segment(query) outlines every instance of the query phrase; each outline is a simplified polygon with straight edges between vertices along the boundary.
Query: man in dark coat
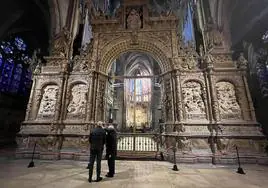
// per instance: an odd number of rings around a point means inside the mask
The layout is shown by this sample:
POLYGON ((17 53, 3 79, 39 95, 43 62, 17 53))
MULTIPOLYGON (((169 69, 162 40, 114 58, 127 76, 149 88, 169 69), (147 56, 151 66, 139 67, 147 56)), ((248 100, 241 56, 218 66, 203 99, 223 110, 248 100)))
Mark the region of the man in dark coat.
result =
POLYGON ((97 163, 96 167, 97 177, 96 181, 98 182, 102 180, 102 177, 100 177, 101 169, 101 163, 102 155, 106 137, 106 133, 102 126, 102 122, 98 122, 97 127, 93 129, 93 130, 90 134, 89 138, 90 146, 90 161, 88 166, 89 168, 89 176, 88 181, 91 182, 92 180, 92 176, 95 159, 96 159, 97 163))
POLYGON ((106 177, 113 177, 115 173, 115 160, 117 153, 117 134, 115 130, 113 125, 109 125, 107 129, 106 130, 107 134, 106 135, 106 158, 108 163, 109 171, 106 175, 106 177))

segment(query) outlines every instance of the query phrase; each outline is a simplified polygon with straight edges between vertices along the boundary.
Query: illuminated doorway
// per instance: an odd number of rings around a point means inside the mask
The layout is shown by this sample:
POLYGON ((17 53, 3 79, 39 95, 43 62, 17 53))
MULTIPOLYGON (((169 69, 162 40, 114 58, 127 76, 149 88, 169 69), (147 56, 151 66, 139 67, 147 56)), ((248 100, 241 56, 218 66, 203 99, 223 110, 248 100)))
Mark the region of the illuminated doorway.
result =
POLYGON ((138 52, 127 52, 129 53, 122 54, 113 64, 111 68, 108 90, 108 94, 111 102, 108 105, 109 119, 113 119, 115 123, 117 123, 120 130, 130 132, 148 132, 154 129, 157 123, 160 118, 161 114, 158 108, 160 105, 160 100, 161 96, 159 79, 160 69, 158 64, 149 54, 138 52))

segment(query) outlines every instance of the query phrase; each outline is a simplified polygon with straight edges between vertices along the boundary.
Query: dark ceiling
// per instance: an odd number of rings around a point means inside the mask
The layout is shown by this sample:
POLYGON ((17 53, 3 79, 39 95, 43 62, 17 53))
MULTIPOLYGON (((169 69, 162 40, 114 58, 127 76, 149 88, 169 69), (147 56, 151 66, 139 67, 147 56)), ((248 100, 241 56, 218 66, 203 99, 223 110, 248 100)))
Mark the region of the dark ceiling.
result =
POLYGON ((226 8, 227 15, 229 16, 229 21, 231 33, 231 37, 233 48, 237 48, 241 47, 242 42, 245 41, 252 42, 256 46, 262 45, 262 41, 261 39, 263 35, 268 29, 268 0, 228 0, 228 4, 226 8))
POLYGON ((4 1, 0 1, 0 40, 6 40, 10 37, 14 36, 18 36, 22 37, 31 49, 30 50, 37 49, 35 48, 40 48, 45 55, 48 51, 48 44, 50 32, 50 17, 48 4, 48 0, 6 0, 4 1))

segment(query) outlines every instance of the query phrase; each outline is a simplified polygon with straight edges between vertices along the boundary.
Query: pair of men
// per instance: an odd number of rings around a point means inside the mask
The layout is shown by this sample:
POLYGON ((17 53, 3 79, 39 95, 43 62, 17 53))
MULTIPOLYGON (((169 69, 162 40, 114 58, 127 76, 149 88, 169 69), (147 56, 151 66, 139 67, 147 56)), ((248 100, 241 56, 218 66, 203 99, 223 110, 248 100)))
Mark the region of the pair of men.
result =
POLYGON ((102 155, 104 147, 104 144, 106 144, 106 156, 108 163, 109 171, 106 175, 106 177, 113 177, 115 172, 115 161, 117 150, 117 144, 116 132, 113 126, 114 125, 110 125, 104 130, 101 122, 98 122, 97 127, 91 132, 89 137, 90 147, 90 161, 88 165, 89 171, 89 176, 88 181, 92 183, 92 178, 93 168, 95 160, 96 158, 97 163, 96 167, 97 177, 96 181, 98 182, 102 180, 103 179, 100 175, 101 171, 101 163, 102 155))

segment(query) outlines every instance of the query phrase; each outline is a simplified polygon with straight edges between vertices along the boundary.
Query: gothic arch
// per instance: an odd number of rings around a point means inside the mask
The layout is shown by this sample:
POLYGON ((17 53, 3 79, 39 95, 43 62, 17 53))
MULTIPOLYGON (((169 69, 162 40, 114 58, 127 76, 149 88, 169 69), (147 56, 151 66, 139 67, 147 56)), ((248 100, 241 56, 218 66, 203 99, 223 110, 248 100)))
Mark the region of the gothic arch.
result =
POLYGON ((171 63, 168 57, 168 54, 161 49, 156 45, 148 41, 144 40, 138 40, 137 43, 139 44, 132 44, 131 40, 123 40, 125 41, 115 42, 106 47, 106 49, 103 49, 104 53, 103 52, 102 58, 100 62, 99 71, 104 73, 108 73, 110 69, 111 65, 115 59, 125 52, 134 51, 138 51, 148 53, 158 62, 162 73, 163 73, 171 69, 172 67, 171 63))

